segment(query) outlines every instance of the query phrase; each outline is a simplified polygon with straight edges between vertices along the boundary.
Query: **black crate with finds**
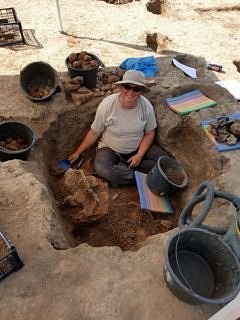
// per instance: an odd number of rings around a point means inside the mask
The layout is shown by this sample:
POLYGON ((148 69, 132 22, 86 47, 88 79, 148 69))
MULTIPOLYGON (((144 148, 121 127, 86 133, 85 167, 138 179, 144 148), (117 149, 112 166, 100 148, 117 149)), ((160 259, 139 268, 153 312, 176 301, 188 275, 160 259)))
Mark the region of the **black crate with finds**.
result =
POLYGON ((4 46, 18 44, 24 44, 25 42, 21 23, 17 16, 15 9, 13 7, 11 8, 6 8, 0 9, 0 46, 4 46))
POLYGON ((15 247, 4 231, 0 228, 0 280, 1 280, 11 273, 15 271, 17 271, 22 268, 24 264, 23 263, 19 257, 15 247))

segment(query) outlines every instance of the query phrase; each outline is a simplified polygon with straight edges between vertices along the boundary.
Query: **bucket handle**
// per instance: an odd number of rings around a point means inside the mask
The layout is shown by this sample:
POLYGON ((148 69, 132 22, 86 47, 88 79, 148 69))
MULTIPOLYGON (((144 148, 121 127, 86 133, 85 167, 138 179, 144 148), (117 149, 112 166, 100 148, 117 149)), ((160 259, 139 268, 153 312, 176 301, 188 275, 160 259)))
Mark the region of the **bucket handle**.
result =
POLYGON ((201 225, 207 215, 209 210, 210 210, 212 203, 214 199, 214 187, 212 183, 207 181, 201 183, 198 188, 195 192, 191 200, 183 210, 179 218, 179 228, 183 228, 186 223, 190 225, 192 227, 196 227, 201 225), (192 211, 196 204, 204 200, 204 204, 200 214, 199 214, 193 221, 191 217, 192 215, 192 211))
POLYGON ((190 227, 200 227, 219 234, 225 234, 229 227, 224 228, 220 227, 214 227, 202 224, 208 213, 210 209, 213 202, 214 198, 222 198, 232 202, 237 211, 237 215, 240 215, 240 198, 232 194, 227 192, 219 191, 214 190, 214 187, 212 183, 207 180, 200 185, 194 194, 191 200, 183 210, 179 218, 179 222, 178 223, 179 229, 183 229, 187 225, 190 227), (196 218, 192 220, 192 212, 195 206, 202 201, 204 201, 202 209, 196 218), (205 189, 208 191, 204 193, 205 189))
MULTIPOLYGON (((2 146, 0 146, 0 150, 7 151, 9 151, 9 149, 5 148, 2 146)), ((1 124, 1 123, 0 122, 0 124, 1 124)))

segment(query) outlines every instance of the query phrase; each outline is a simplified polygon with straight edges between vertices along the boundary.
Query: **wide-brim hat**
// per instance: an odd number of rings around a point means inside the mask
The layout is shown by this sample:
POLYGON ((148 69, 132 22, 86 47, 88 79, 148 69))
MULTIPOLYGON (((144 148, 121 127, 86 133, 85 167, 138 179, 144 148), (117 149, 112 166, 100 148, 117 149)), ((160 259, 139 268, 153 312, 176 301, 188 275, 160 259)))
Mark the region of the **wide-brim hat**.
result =
POLYGON ((138 85, 143 87, 143 92, 147 93, 148 92, 151 90, 145 85, 145 77, 143 72, 136 70, 127 70, 124 75, 122 80, 114 83, 117 85, 126 84, 126 83, 138 85))

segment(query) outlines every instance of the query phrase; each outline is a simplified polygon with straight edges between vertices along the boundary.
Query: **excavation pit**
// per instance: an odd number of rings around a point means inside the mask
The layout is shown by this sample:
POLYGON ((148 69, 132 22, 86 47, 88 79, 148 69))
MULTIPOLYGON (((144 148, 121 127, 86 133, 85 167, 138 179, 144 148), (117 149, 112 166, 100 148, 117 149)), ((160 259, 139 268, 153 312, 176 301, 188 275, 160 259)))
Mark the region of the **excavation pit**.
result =
MULTIPOLYGON (((175 192, 171 195, 171 201, 174 211, 173 215, 152 212, 141 209, 137 186, 123 186, 116 188, 108 186, 109 209, 107 214, 98 219, 76 221, 76 213, 80 209, 74 204, 68 207, 65 200, 68 195, 63 187, 64 175, 52 176, 48 170, 61 159, 66 159, 76 148, 88 130, 94 118, 99 99, 88 101, 80 108, 75 108, 59 115, 56 121, 52 123, 39 141, 36 153, 39 162, 44 163, 44 170, 47 177, 49 187, 53 196, 57 214, 60 218, 61 224, 66 231, 72 247, 85 243, 93 247, 110 246, 117 246, 124 250, 137 250, 149 236, 166 232, 177 227, 179 215, 190 197, 193 191, 202 181, 216 177, 223 169, 225 162, 225 158, 214 151, 210 152, 210 160, 201 158, 205 148, 210 146, 204 133, 199 128, 198 122, 188 118, 183 121, 176 115, 178 121, 172 121, 175 116, 172 112, 165 114, 162 109, 167 107, 160 105, 158 100, 152 101, 156 108, 156 117, 164 119, 160 130, 164 130, 164 120, 169 132, 157 132, 157 139, 170 155, 182 163, 189 176, 189 186, 185 191, 175 192), (174 130, 175 138, 171 135, 174 130), (195 144, 191 144, 194 139, 195 144)), ((96 177, 94 170, 95 145, 83 155, 85 159, 81 167, 85 175, 96 177)), ((83 204, 85 211, 92 205, 93 198, 89 197, 83 204)), ((54 248, 62 250, 61 246, 54 248)), ((77 170, 74 166, 71 170, 77 170)))

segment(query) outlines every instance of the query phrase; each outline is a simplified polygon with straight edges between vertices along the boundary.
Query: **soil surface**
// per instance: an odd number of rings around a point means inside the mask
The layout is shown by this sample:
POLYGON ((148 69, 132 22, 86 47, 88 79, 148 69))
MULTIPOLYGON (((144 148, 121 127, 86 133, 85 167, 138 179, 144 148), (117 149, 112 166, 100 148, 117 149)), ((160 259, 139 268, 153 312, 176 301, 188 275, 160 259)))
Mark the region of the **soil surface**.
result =
MULTIPOLYGON (((193 0, 189 1, 168 0, 155 2, 158 14, 151 12, 146 0, 136 1, 89 1, 61 0, 57 8, 58 1, 36 0, 26 3, 20 0, 11 1, 1 0, 2 8, 14 7, 21 22, 26 43, 0 47, 1 62, 0 67, 0 121, 15 120, 24 122, 35 130, 36 142, 27 161, 16 160, 0 162, 0 225, 13 241, 25 265, 22 270, 6 278, 1 284, 0 316, 2 320, 8 320, 9 316, 21 320, 29 319, 108 320, 146 320, 167 319, 206 320, 222 306, 192 306, 184 303, 170 292, 164 280, 164 250, 166 242, 177 227, 179 216, 201 182, 211 180, 218 189, 240 194, 239 179, 239 150, 222 154, 216 151, 199 125, 200 120, 211 119, 239 111, 240 104, 225 90, 214 83, 218 80, 231 79, 240 80, 240 30, 239 15, 240 7, 238 1, 193 0), (112 93, 113 87, 102 87, 84 97, 78 95, 69 97, 63 88, 70 79, 65 59, 71 54, 85 51, 95 54, 102 62, 99 71, 116 69, 127 58, 152 56, 157 60, 158 72, 150 79, 151 92, 145 96, 153 103, 158 125, 156 140, 171 156, 184 166, 190 182, 186 189, 173 193, 170 198, 175 213, 171 215, 141 210, 137 186, 114 188, 109 185, 109 211, 106 217, 96 222, 76 224, 70 217, 74 209, 62 204, 66 195, 63 191, 63 175, 52 176, 50 170, 59 160, 67 158, 77 146, 86 133, 93 120, 98 105, 104 96, 112 93), (55 94, 45 101, 33 101, 27 96, 20 80, 21 71, 29 64, 36 61, 48 62, 57 71, 58 87, 55 94), (217 106, 182 117, 167 108, 164 100, 198 88, 207 96, 217 102, 217 106), (172 57, 197 70, 198 79, 189 78, 172 64, 172 57), (207 70, 208 62, 223 65, 223 73, 207 70)), ((219 200, 213 206, 208 222, 214 225, 227 225, 233 221, 235 212, 229 204, 219 200)), ((96 145, 84 154, 85 160, 81 167, 86 175, 95 175, 93 165, 96 145)), ((33 86, 31 95, 38 98, 49 94, 48 84, 37 89, 33 86)))

